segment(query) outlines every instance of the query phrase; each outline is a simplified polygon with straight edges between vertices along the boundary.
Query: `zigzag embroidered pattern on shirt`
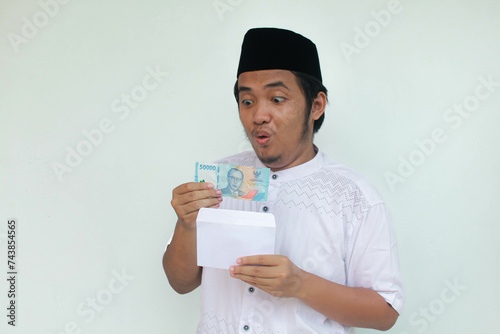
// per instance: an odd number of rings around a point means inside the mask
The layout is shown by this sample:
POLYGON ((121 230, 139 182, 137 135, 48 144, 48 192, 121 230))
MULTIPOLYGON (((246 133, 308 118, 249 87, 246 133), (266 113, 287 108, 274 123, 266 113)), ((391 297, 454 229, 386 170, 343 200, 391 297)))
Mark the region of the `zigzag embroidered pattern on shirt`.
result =
POLYGON ((306 177, 283 184, 277 197, 277 205, 282 204, 287 207, 301 207, 310 211, 315 211, 321 215, 329 215, 330 217, 342 215, 344 222, 348 223, 352 229, 356 223, 363 218, 364 214, 370 207, 358 186, 350 179, 331 171, 321 170, 306 177))
POLYGON ((231 323, 227 323, 225 319, 221 316, 213 315, 212 316, 206 312, 202 314, 198 328, 198 333, 209 334, 225 334, 238 333, 238 326, 231 323))

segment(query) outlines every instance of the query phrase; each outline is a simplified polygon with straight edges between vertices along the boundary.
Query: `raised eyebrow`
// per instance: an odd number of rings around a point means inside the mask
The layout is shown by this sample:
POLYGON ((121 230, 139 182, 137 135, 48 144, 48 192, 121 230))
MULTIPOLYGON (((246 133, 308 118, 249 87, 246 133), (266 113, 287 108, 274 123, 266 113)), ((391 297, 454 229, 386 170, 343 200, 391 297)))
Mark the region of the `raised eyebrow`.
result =
POLYGON ((239 88, 238 86, 238 94, 244 91, 249 91, 253 90, 249 87, 244 86, 240 86, 239 88))
POLYGON ((271 88, 278 87, 282 87, 288 90, 289 92, 290 90, 282 81, 278 81, 276 82, 270 83, 265 85, 264 88, 271 88))
MULTIPOLYGON (((278 87, 282 87, 290 91, 290 89, 281 81, 276 81, 278 82, 273 82, 265 85, 264 87, 265 89, 278 87)), ((251 87, 241 86, 239 87, 238 88, 238 93, 246 91, 252 91, 251 87)))

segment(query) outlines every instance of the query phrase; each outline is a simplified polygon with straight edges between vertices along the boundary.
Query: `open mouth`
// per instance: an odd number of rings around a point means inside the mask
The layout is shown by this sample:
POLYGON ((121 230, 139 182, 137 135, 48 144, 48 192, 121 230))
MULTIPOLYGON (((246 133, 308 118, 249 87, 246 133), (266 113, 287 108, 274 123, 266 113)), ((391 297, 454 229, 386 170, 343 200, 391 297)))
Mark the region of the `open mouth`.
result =
POLYGON ((264 133, 260 133, 255 137, 256 139, 256 140, 259 145, 265 145, 269 142, 270 138, 270 135, 264 133))

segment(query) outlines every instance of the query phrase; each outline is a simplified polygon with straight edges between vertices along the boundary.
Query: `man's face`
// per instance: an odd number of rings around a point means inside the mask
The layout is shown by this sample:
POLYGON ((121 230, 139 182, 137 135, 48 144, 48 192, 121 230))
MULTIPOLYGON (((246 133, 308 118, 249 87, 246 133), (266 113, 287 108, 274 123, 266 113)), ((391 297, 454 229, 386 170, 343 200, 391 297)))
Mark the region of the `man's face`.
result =
POLYGON ((237 191, 240 187, 243 181, 243 174, 241 171, 237 170, 230 170, 228 174, 228 183, 230 188, 233 192, 237 191))
POLYGON ((241 73, 238 79, 239 103, 239 113, 241 121, 254 150, 259 158, 266 166, 271 168, 275 171, 296 166, 313 158, 315 154, 312 143, 312 129, 314 119, 318 119, 322 113, 312 113, 308 118, 307 130, 304 134, 305 112, 310 113, 305 110, 305 98, 298 84, 295 76, 292 72, 285 70, 263 70, 241 73))

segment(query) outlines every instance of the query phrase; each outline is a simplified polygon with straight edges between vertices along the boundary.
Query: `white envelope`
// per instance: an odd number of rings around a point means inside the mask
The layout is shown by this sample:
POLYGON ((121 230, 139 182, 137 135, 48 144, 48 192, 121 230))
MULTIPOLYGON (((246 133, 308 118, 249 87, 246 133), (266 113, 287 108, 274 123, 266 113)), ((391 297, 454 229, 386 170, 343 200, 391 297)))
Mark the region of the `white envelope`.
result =
POLYGON ((228 269, 232 265, 236 265, 237 258, 250 255, 275 254, 275 220, 273 214, 233 210, 203 208, 198 212, 197 223, 197 262, 198 266, 228 269))

